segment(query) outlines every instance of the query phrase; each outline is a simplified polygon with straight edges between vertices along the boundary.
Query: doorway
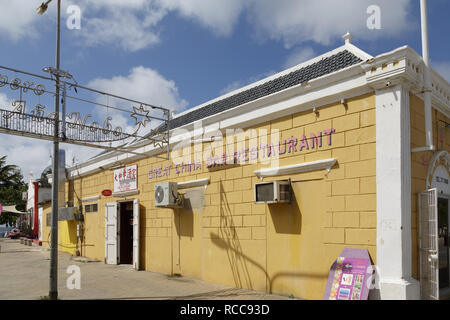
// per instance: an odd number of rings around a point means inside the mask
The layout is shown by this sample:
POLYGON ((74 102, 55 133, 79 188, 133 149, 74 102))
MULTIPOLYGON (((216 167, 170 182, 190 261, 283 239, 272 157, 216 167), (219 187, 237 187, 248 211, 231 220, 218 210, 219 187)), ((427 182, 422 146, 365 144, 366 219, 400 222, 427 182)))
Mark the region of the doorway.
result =
POLYGON ((139 199, 105 203, 105 263, 110 264, 132 264, 134 269, 139 270, 140 252, 139 248, 140 238, 139 222, 140 218, 139 211, 139 199))
POLYGON ((133 264, 133 201, 128 201, 126 202, 119 202, 118 224, 119 244, 119 249, 118 264, 133 264))
POLYGON ((438 238, 439 280, 439 289, 444 289, 450 286, 449 278, 450 274, 449 261, 449 229, 448 231, 449 223, 449 199, 440 197, 438 200, 438 238))

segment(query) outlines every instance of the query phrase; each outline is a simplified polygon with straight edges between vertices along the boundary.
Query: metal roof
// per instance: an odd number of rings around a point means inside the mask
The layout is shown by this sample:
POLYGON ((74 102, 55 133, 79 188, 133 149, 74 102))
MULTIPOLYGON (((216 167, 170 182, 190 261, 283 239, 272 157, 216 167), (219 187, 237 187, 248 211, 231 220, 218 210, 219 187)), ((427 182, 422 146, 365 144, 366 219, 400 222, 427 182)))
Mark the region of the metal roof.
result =
MULTIPOLYGON (((344 50, 340 52, 297 70, 249 89, 204 106, 174 118, 170 122, 170 129, 174 129, 193 122, 224 111, 244 104, 263 97, 311 80, 340 70, 355 64, 362 62, 362 60, 348 50, 344 50)), ((165 125, 158 128, 163 131, 166 130, 165 125)))

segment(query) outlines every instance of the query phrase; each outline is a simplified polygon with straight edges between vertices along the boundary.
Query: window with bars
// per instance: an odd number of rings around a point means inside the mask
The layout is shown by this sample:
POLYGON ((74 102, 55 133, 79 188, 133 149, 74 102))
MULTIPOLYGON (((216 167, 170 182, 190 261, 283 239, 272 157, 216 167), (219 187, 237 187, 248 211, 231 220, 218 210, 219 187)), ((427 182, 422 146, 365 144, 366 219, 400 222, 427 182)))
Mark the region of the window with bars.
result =
POLYGON ((96 203, 97 204, 93 204, 85 205, 84 208, 85 209, 84 212, 87 213, 96 213, 98 210, 98 204, 96 203))

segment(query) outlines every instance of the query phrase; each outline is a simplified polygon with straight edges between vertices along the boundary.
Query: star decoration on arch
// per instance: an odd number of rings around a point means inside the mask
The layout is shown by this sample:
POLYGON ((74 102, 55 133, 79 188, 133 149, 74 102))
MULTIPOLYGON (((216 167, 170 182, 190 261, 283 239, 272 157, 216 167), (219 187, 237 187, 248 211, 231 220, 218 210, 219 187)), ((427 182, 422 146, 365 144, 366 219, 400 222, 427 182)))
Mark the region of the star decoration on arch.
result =
POLYGON ((134 111, 131 115, 131 117, 135 119, 135 125, 138 126, 138 130, 141 126, 145 127, 147 122, 150 122, 151 120, 149 116, 148 117, 149 111, 149 110, 144 109, 143 105, 139 105, 141 106, 139 108, 135 107, 133 107, 134 111))

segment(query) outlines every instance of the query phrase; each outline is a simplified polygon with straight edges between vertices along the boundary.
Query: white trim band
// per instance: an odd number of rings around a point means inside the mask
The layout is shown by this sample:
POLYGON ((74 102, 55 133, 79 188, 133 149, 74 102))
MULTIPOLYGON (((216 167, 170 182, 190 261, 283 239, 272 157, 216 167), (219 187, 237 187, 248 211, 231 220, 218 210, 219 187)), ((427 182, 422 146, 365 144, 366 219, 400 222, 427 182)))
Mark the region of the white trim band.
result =
POLYGON ((260 178, 283 175, 301 173, 318 170, 325 169, 329 172, 336 162, 335 157, 330 159, 320 160, 311 162, 303 163, 281 167, 262 169, 254 171, 254 174, 260 178))

